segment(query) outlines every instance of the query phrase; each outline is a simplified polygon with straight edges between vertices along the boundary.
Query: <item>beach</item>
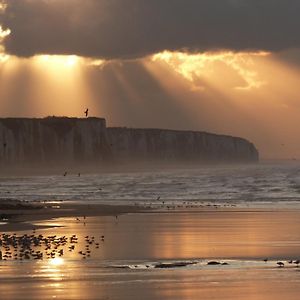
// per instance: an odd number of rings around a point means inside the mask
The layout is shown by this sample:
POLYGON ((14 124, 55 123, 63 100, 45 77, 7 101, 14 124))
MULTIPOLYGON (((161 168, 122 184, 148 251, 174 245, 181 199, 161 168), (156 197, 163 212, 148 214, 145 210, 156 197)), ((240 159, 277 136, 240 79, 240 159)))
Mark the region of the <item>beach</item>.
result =
POLYGON ((0 238, 2 258, 0 262, 0 298, 12 300, 63 299, 109 299, 116 300, 147 299, 151 300, 246 299, 253 300, 272 299, 298 299, 300 290, 300 269, 297 263, 300 258, 300 230, 299 164, 288 164, 234 165, 184 169, 153 170, 96 174, 83 174, 79 177, 76 173, 49 175, 34 175, 4 176, 0 178, 0 238))
MULTIPOLYGON (((18 236, 24 235, 65 237, 69 240, 74 235, 78 240, 73 251, 68 251, 69 241, 63 247, 64 255, 58 256, 59 247, 54 257, 40 259, 16 260, 10 259, 0 261, 0 299, 234 299, 298 299, 300 288, 299 267, 294 263, 300 256, 300 211, 296 209, 199 208, 190 210, 182 209, 164 210, 129 207, 87 206, 71 207, 70 204, 61 208, 52 208, 44 215, 29 209, 5 225, 0 226, 1 232, 18 236), (33 225, 24 231, 21 221, 33 225), (89 257, 83 258, 82 254, 87 248, 90 252, 89 257), (285 266, 280 268, 277 264, 280 260, 285 266)), ((36 248, 44 251, 42 246, 36 248)))

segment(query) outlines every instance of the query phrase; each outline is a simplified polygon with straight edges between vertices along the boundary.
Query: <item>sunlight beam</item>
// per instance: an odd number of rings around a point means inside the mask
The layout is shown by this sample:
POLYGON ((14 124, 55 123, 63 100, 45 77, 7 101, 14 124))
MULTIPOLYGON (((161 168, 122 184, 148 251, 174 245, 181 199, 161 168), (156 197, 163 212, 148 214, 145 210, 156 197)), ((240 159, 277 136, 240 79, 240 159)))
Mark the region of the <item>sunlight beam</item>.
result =
POLYGON ((261 87, 265 82, 259 78, 259 76, 253 67, 253 58, 258 57, 264 57, 270 54, 266 52, 253 52, 245 53, 247 52, 236 53, 228 51, 224 52, 208 53, 190 54, 182 52, 172 52, 166 51, 156 54, 151 58, 155 62, 163 62, 167 64, 176 72, 182 75, 187 80, 195 85, 198 78, 204 77, 205 78, 215 76, 215 64, 221 63, 234 70, 244 81, 246 85, 240 86, 238 85, 233 88, 243 90, 247 90, 261 87))

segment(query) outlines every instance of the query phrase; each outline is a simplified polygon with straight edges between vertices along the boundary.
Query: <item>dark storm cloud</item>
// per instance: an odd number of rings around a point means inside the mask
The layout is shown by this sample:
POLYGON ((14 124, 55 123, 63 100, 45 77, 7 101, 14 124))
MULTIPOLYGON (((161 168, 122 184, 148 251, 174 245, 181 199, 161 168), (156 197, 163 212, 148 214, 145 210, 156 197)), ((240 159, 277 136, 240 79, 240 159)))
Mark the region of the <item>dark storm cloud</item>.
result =
POLYGON ((300 36, 298 32, 300 25, 299 13, 300 9, 300 0, 295 0, 6 0, 7 4, 6 12, 0 17, 0 21, 4 28, 10 28, 12 33, 5 41, 6 52, 20 56, 31 56, 35 54, 75 54, 88 57, 119 58, 139 57, 165 50, 177 50, 200 51, 227 49, 239 51, 250 50, 265 50, 276 51, 300 46, 300 36))

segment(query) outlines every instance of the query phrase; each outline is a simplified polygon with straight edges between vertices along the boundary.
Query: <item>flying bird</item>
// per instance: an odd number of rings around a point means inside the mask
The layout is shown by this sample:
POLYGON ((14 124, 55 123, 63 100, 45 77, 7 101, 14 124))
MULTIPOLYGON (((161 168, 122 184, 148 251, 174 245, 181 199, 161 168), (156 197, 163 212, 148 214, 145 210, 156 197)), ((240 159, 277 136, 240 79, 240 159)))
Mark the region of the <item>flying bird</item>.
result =
POLYGON ((85 112, 84 112, 86 117, 88 117, 89 109, 87 108, 85 112))

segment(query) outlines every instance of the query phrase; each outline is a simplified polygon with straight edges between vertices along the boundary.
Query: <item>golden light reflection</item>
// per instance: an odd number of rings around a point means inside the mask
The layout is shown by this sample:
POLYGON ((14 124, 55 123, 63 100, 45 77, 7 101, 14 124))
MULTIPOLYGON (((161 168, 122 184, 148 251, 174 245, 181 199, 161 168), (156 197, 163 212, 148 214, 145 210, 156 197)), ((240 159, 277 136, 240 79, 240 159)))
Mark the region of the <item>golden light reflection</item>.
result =
POLYGON ((259 78, 259 76, 254 67, 253 58, 258 57, 264 57, 270 54, 266 52, 251 52, 247 53, 243 52, 242 53, 226 52, 191 54, 180 52, 174 52, 164 51, 166 52, 158 53, 151 58, 155 62, 165 62, 175 71, 180 74, 189 81, 195 83, 197 78, 202 77, 211 77, 215 75, 216 67, 217 64, 222 63, 231 68, 241 76, 245 80, 245 85, 234 87, 237 89, 249 89, 261 87, 265 82, 259 78))
POLYGON ((55 257, 55 258, 47 260, 47 262, 43 271, 48 277, 51 281, 56 283, 50 283, 53 285, 58 288, 59 286, 60 288, 60 281, 63 280, 65 272, 64 271, 64 266, 65 262, 63 258, 59 257, 55 257))
POLYGON ((64 260, 64 259, 60 257, 57 257, 49 260, 49 265, 52 266, 59 266, 63 265, 65 261, 64 260))
POLYGON ((218 213, 184 214, 180 215, 180 226, 177 227, 173 225, 172 220, 175 216, 165 215, 161 221, 159 233, 151 235, 152 254, 156 257, 164 259, 176 259, 196 258, 217 259, 244 258, 279 257, 288 251, 290 256, 297 256, 298 245, 293 243, 294 237, 290 236, 287 238, 286 232, 288 232, 292 226, 300 227, 299 222, 294 223, 297 218, 297 213, 283 213, 282 219, 278 219, 278 214, 274 212, 262 214, 253 212, 249 213, 237 212, 232 212, 231 211, 218 213), (278 229, 274 232, 274 226, 278 229), (281 242, 285 240, 284 244, 281 242))

